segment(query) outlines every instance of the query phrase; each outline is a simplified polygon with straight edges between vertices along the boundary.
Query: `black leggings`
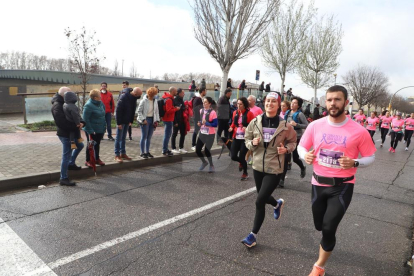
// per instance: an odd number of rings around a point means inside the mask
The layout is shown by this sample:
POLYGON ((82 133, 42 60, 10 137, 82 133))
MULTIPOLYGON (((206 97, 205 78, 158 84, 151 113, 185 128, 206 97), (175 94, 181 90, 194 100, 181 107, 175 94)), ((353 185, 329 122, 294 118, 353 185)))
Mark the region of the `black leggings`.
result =
POLYGON ((312 185, 312 210, 315 228, 319 231, 322 231, 322 236, 321 245, 324 251, 329 252, 333 251, 336 243, 336 235, 337 228, 351 202, 353 193, 354 184, 349 183, 345 183, 340 185, 327 187, 312 185))
POLYGON ((179 123, 177 127, 175 126, 173 126, 173 133, 171 139, 171 141, 172 149, 176 149, 176 137, 178 136, 178 132, 180 132, 179 149, 183 149, 184 148, 184 144, 186 133, 186 125, 183 121, 182 123, 179 123))
POLYGON ((374 133, 375 135, 375 130, 368 130, 369 134, 370 134, 371 138, 375 145, 375 143, 373 139, 374 133))
POLYGON ((398 140, 399 142, 402 138, 403 133, 402 135, 402 133, 398 132, 391 131, 391 146, 393 149, 397 149, 396 148, 398 144, 398 140))
POLYGON ((207 163, 202 152, 201 151, 204 145, 205 145, 204 149, 205 155, 208 159, 210 166, 214 165, 213 164, 211 153, 210 151, 214 142, 215 134, 210 134, 206 135, 206 134, 199 133, 199 134, 196 145, 196 153, 203 163, 207 163))
MULTIPOLYGON (((297 164, 300 168, 302 170, 305 168, 303 164, 302 160, 300 160, 297 149, 297 146, 294 151, 290 154, 288 154, 285 156, 284 169, 283 173, 281 175, 281 180, 285 180, 286 173, 287 171, 288 163, 291 159, 290 157, 292 154, 293 158, 293 162, 297 164)), ((301 138, 297 139, 297 145, 299 145, 300 139, 301 138)))
POLYGON ((389 129, 387 128, 381 128, 381 134, 382 144, 383 144, 386 138, 386 136, 388 133, 389 129))
POLYGON ((275 207, 277 205, 277 201, 275 199, 272 195, 273 192, 276 188, 280 180, 280 174, 269 174, 253 170, 256 188, 258 195, 256 201, 256 211, 255 215, 253 228, 252 232, 256 234, 258 233, 264 220, 265 216, 265 205, 269 204, 275 207))
POLYGON ((245 159, 246 153, 247 155, 248 150, 245 145, 245 140, 239 139, 233 139, 233 141, 231 147, 231 159, 238 162, 242 165, 244 174, 247 174, 247 162, 245 159))
POLYGON ((406 130, 405 133, 405 138, 407 142, 406 147, 408 148, 410 144, 411 140, 411 138, 413 134, 414 131, 412 130, 406 130))
POLYGON ((197 136, 200 130, 200 126, 197 125, 198 121, 195 121, 194 130, 192 137, 192 146, 195 147, 196 145, 197 140, 197 136))
POLYGON ((130 138, 132 137, 132 127, 131 124, 128 128, 129 139, 130 138))
POLYGON ((224 132, 224 137, 229 138, 229 130, 228 132, 229 126, 229 119, 218 119, 217 139, 217 141, 221 141, 221 137, 223 130, 224 132))

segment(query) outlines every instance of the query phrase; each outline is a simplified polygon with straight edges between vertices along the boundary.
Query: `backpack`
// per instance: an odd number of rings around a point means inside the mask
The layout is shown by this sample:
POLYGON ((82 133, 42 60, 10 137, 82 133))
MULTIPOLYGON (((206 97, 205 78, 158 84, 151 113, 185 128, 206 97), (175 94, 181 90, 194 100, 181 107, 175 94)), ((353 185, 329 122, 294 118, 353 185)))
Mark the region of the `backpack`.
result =
POLYGON ((162 99, 159 99, 157 103, 158 105, 158 109, 160 118, 164 117, 165 115, 165 103, 167 99, 168 99, 170 98, 163 99, 165 98, 160 98, 162 99))
POLYGON ((239 84, 238 90, 239 89, 243 88, 242 87, 242 84, 239 84))

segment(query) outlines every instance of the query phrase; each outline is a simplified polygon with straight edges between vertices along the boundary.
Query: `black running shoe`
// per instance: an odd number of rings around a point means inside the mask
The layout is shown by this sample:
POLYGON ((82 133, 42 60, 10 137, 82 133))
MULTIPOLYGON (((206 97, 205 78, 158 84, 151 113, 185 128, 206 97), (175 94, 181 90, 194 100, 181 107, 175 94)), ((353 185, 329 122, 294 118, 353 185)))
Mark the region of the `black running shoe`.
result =
POLYGON ((147 152, 147 156, 150 158, 154 158, 154 156, 152 154, 148 153, 147 152))

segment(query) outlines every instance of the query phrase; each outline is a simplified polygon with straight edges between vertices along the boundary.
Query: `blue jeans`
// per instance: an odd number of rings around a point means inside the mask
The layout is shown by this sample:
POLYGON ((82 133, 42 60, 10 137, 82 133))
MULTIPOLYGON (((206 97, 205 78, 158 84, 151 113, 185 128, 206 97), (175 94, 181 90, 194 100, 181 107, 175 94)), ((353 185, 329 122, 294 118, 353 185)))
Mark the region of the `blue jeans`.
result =
POLYGON ((110 113, 106 113, 105 116, 106 123, 107 129, 108 137, 111 137, 112 135, 111 123, 112 119, 112 113, 108 112, 110 113))
POLYGON ((172 133, 173 126, 173 122, 164 122, 164 130, 163 147, 162 152, 164 153, 168 151, 168 144, 170 140, 172 133))
POLYGON ((122 154, 126 154, 125 145, 126 138, 128 131, 129 124, 124 124, 123 126, 122 124, 122 129, 117 128, 116 132, 115 145, 115 155, 118 156, 122 154))
POLYGON ((83 143, 79 143, 76 139, 75 141, 77 148, 78 149, 72 150, 71 147, 71 143, 70 138, 58 136, 61 142, 63 147, 61 165, 61 172, 60 179, 67 179, 68 177, 68 166, 71 165, 75 165, 75 162, 78 155, 81 151, 83 149, 84 145, 83 143))
POLYGON ((150 144, 151 140, 154 130, 153 121, 153 117, 146 117, 146 120, 147 124, 145 125, 141 125, 141 139, 140 143, 141 153, 149 153, 150 144))

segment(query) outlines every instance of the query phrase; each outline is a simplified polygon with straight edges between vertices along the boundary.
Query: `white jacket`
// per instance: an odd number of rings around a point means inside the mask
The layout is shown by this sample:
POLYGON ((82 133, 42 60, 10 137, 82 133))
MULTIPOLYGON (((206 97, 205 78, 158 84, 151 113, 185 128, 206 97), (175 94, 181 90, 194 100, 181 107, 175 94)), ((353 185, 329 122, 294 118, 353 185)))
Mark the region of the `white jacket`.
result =
MULTIPOLYGON (((137 120, 139 124, 143 124, 141 123, 146 119, 149 107, 149 100, 147 97, 147 95, 145 95, 143 99, 140 102, 138 107, 137 116, 137 120)), ((154 103, 154 109, 153 122, 159 122, 160 120, 158 108, 158 103, 156 99, 155 98, 153 99, 154 103)))

